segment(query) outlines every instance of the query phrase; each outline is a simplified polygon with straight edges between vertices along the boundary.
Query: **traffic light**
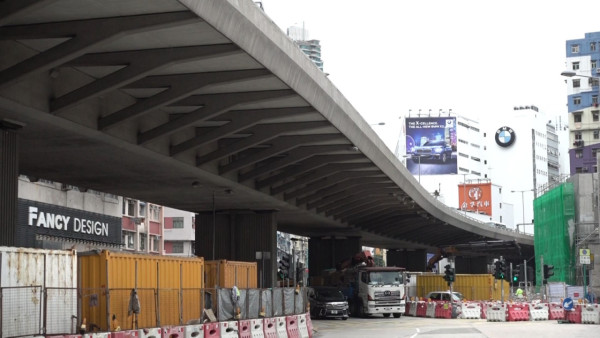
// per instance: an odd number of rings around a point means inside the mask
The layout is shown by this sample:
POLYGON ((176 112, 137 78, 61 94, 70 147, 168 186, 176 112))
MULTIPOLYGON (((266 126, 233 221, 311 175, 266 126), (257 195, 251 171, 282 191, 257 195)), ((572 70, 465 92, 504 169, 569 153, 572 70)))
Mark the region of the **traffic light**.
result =
POLYGON ((449 264, 445 266, 445 273, 444 280, 448 282, 448 284, 449 284, 455 281, 455 273, 454 268, 452 268, 450 264, 449 264))
POLYGON ((497 279, 501 280, 506 279, 506 264, 504 260, 497 260, 495 263, 495 271, 494 275, 495 279, 497 279))
POLYGON ((521 271, 522 266, 517 264, 513 270, 513 274, 512 281, 514 285, 518 285, 519 281, 520 281, 521 271))
POLYGON ((544 264, 543 268, 543 272, 544 280, 546 280, 553 276, 554 274, 554 267, 555 266, 551 265, 544 264))
POLYGON ((279 269, 278 274, 281 279, 289 278, 290 262, 290 255, 286 253, 283 253, 281 259, 278 263, 280 264, 278 265, 279 269))

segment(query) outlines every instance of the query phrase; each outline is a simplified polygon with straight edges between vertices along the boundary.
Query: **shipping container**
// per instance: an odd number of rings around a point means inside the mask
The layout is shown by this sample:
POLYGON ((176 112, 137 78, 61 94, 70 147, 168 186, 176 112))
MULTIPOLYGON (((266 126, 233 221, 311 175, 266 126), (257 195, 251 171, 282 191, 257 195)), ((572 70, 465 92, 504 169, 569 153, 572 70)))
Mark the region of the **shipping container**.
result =
POLYGON ((241 289, 250 288, 256 288, 258 284, 257 281, 257 262, 245 262, 221 260, 205 261, 206 276, 205 285, 209 288, 219 287, 222 288, 232 288, 234 285, 241 289))
POLYGON ((8 337, 30 335, 37 335, 42 333, 55 334, 74 333, 77 322, 77 275, 76 252, 69 250, 52 250, 11 247, 0 247, 0 289, 1 309, 0 327, 2 328, 1 337, 8 337))
MULTIPOLYGON (((495 280, 493 275, 489 274, 457 274, 455 282, 453 284, 453 291, 462 293, 466 300, 485 301, 492 300, 501 300, 501 283, 504 289, 504 299, 507 300, 511 296, 510 291, 510 284, 506 281, 495 280)), ((428 273, 424 273, 417 276, 416 281, 416 293, 417 297, 425 297, 429 292, 436 291, 441 291, 450 290, 447 282, 443 279, 443 275, 428 273)))
POLYGON ((82 317, 86 318, 88 323, 92 323, 104 330, 108 330, 114 318, 120 323, 121 329, 130 329, 136 327, 151 327, 183 324, 189 320, 201 317, 203 306, 203 288, 204 260, 200 257, 189 258, 169 256, 146 255, 104 251, 81 253, 78 260, 79 268, 79 284, 82 294, 82 317), (132 293, 134 289, 141 309, 139 314, 130 313, 130 307, 135 301, 132 293))

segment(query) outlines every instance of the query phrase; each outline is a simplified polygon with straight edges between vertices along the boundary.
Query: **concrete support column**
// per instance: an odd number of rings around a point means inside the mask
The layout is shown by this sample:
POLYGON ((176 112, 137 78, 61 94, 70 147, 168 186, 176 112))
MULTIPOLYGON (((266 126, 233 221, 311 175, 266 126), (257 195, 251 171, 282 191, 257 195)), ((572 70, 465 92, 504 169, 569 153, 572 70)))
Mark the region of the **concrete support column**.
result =
POLYGON ((0 123, 0 246, 14 246, 16 240, 15 235, 17 220, 18 182, 19 169, 18 168, 18 143, 16 131, 22 126, 3 120, 0 123))
POLYGON ((263 287, 274 287, 277 265, 277 235, 276 212, 270 211, 260 212, 235 210, 237 211, 219 211, 214 213, 210 212, 201 213, 196 216, 195 249, 196 255, 202 257, 207 261, 224 259, 234 261, 257 262, 259 286, 261 275, 263 279, 263 287), (257 259, 257 252, 269 254, 270 258, 257 259))

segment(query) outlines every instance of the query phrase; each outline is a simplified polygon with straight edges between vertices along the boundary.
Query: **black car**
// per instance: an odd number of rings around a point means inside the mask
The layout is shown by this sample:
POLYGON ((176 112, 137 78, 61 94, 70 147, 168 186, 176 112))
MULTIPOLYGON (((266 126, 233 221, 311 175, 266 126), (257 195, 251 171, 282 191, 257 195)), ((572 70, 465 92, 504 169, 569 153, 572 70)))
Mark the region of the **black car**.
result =
POLYGON ((348 319, 349 315, 347 299, 339 289, 334 287, 317 286, 308 288, 308 297, 310 304, 310 310, 311 318, 340 318, 344 320, 348 319))

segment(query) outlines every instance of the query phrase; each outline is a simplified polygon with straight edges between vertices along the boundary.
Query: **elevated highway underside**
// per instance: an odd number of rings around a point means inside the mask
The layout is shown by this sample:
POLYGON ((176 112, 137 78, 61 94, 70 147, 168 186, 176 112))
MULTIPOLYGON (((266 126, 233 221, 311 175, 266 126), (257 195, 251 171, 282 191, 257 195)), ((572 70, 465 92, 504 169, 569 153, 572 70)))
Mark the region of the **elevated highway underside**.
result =
POLYGON ((44 178, 86 189, 103 191, 193 212, 276 211, 278 230, 306 236, 360 236, 363 245, 387 248, 427 249, 474 242, 465 252, 501 253, 518 247, 532 253, 533 237, 488 227, 440 204, 422 188, 336 87, 252 1, 196 0, 148 0, 105 2, 90 0, 7 0, 0 3, 0 119, 5 130, 17 127, 19 172, 32 178, 44 178), (482 245, 487 242, 504 243, 495 247, 482 245))

